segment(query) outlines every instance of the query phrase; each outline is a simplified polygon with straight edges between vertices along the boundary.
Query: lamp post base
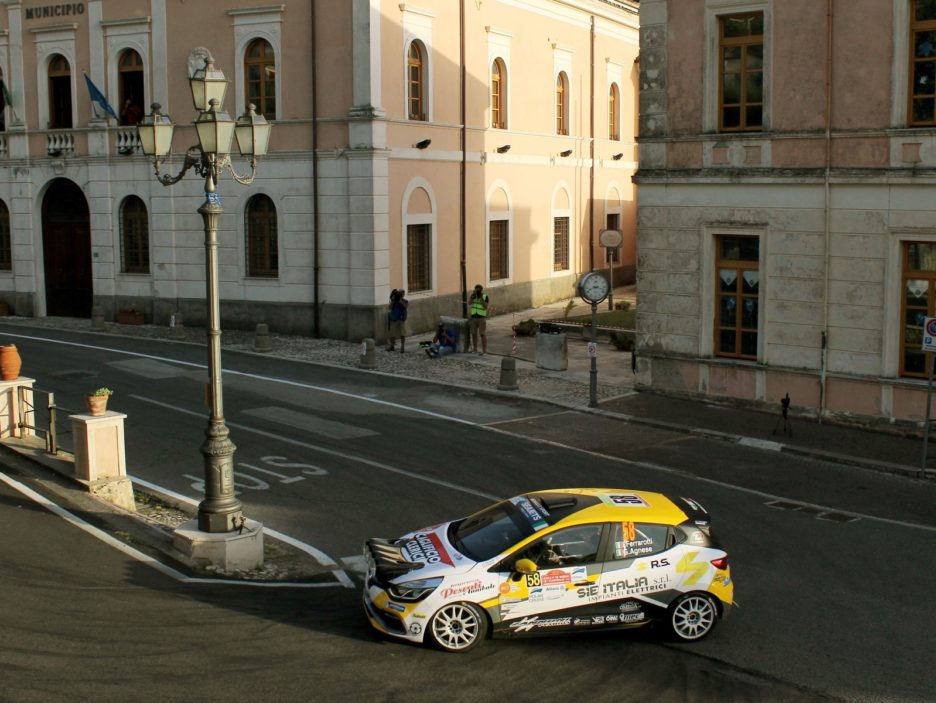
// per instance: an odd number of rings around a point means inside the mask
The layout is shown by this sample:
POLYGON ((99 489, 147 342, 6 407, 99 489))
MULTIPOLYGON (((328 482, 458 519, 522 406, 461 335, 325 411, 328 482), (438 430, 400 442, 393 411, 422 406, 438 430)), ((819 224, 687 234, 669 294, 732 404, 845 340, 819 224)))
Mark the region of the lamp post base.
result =
POLYGON ((197 521, 191 520, 179 526, 173 533, 173 546, 184 555, 203 565, 210 565, 225 571, 246 570, 255 569, 263 565, 263 524, 256 521, 245 520, 243 530, 220 533, 202 531, 197 521))

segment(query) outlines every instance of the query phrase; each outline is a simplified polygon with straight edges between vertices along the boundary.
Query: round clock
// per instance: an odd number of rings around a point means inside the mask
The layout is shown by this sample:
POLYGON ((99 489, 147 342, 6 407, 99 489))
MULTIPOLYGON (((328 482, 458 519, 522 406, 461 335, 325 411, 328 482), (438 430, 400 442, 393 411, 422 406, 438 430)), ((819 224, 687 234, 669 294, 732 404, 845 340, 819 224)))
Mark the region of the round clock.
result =
POLYGON ((605 299, 609 293, 609 284, 605 276, 596 271, 592 271, 583 275, 578 284, 579 292, 580 296, 588 302, 593 303, 597 303, 605 299))

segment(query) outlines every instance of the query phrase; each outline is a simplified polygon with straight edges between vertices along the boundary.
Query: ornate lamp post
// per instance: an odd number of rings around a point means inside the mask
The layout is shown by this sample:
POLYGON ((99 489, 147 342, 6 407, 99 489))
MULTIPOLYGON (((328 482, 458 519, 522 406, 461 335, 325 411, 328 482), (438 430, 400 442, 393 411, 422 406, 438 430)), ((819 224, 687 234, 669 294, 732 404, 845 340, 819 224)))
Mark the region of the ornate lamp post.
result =
POLYGON ((174 126, 169 117, 161 113, 159 104, 153 103, 151 114, 144 117, 137 129, 143 153, 154 158, 156 179, 166 187, 177 183, 190 169, 205 179, 205 201, 197 211, 203 216, 205 234, 210 398, 210 414, 201 451, 204 459, 205 495, 198 512, 198 529, 204 532, 215 533, 230 532, 243 526, 244 522, 240 501, 234 496, 233 477, 233 456, 236 448, 229 438, 229 432, 224 420, 221 370, 220 317, 217 248, 217 225, 223 211, 217 189, 219 176, 226 168, 237 183, 248 184, 255 178, 257 158, 266 154, 272 126, 249 105, 245 114, 235 123, 221 107, 228 82, 221 71, 214 68, 213 60, 208 57, 203 68, 197 70, 190 80, 193 102, 198 114, 195 123, 199 143, 188 148, 182 169, 176 176, 160 174, 160 160, 170 153, 174 126), (235 136, 241 154, 250 160, 251 172, 244 177, 236 173, 230 163, 231 144, 235 136))

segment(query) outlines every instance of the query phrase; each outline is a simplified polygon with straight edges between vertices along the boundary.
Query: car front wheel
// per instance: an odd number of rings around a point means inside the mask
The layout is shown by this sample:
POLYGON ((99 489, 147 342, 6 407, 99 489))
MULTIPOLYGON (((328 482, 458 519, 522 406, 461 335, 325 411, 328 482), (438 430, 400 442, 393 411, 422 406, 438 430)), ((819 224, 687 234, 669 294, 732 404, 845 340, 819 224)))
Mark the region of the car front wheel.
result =
POLYGON ((465 652, 477 645, 486 636, 487 626, 487 619, 481 609, 470 603, 450 603, 438 610, 432 618, 429 629, 430 638, 435 645, 446 651, 453 652, 465 652))
POLYGON ((676 640, 683 641, 696 641, 700 640, 709 634, 715 626, 718 618, 718 610, 711 596, 700 593, 692 593, 682 597, 671 606, 668 619, 669 631, 676 640))

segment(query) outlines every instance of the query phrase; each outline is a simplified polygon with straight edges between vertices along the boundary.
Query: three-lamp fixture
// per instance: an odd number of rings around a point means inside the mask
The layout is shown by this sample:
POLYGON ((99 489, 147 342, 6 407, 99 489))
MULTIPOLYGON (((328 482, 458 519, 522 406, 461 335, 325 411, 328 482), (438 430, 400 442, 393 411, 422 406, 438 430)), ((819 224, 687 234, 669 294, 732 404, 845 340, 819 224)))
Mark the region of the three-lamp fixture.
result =
MULTIPOLYGON (((271 125, 262 115, 257 115, 254 104, 249 104, 244 114, 235 122, 222 108, 228 82, 221 71, 215 68, 213 60, 209 57, 202 68, 197 69, 189 80, 193 103, 198 115, 194 123, 199 141, 199 150, 203 156, 217 157, 220 161, 216 166, 216 171, 228 165, 232 142, 235 138, 241 155, 250 159, 253 167, 256 158, 266 154, 269 144, 271 125)), ((154 157, 158 176, 160 159, 170 153, 175 125, 168 116, 161 113, 161 106, 157 103, 152 103, 152 113, 143 117, 137 128, 142 150, 147 156, 154 157)), ((242 178, 231 172, 237 181, 243 182, 242 178)), ((191 154, 186 157, 187 161, 195 155, 191 154)))

